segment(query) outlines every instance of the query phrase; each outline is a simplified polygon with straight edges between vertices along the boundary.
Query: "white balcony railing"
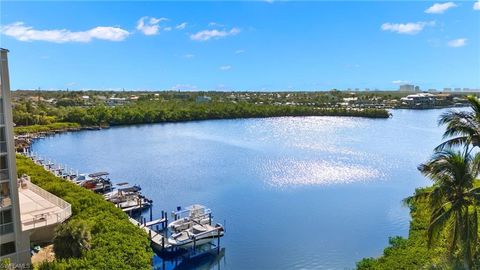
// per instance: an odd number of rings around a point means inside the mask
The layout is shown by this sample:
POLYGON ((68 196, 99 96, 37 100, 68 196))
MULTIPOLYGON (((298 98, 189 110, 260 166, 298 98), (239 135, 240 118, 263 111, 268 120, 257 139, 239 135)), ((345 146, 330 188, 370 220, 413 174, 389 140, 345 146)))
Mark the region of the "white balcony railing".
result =
MULTIPOLYGON (((28 189, 57 207, 45 209, 47 211, 40 211, 34 215, 30 218, 22 218, 22 227, 24 231, 60 223, 64 221, 70 217, 72 213, 71 209, 71 205, 62 199, 37 186, 29 181, 23 181, 19 189, 28 189)), ((23 210, 21 208, 21 213, 23 210)))

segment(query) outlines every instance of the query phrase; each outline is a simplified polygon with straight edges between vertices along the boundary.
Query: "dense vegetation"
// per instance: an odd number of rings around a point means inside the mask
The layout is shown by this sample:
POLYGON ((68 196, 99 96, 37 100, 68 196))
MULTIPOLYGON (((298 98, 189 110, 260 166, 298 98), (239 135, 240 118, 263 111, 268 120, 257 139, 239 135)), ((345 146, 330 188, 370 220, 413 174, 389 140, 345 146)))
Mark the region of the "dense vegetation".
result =
MULTIPOLYGON (((430 213, 428 198, 423 200, 411 201, 406 202, 410 209, 411 219, 408 239, 398 236, 389 238, 389 246, 385 248, 381 257, 377 258, 365 258, 357 263, 357 270, 379 270, 402 269, 464 269, 459 260, 448 261, 449 249, 447 241, 447 235, 444 231, 436 245, 429 248, 428 241, 428 230, 430 222, 430 213)), ((424 188, 416 190, 415 194, 422 194, 426 191, 431 191, 433 188, 424 188)), ((480 186, 480 182, 476 180, 476 186, 480 186)))
POLYGON ((80 128, 80 124, 76 123, 60 122, 56 122, 58 123, 54 123, 42 125, 38 125, 20 126, 15 127, 15 134, 22 134, 35 133, 42 132, 57 131, 61 131, 71 129, 76 129, 80 128))
POLYGON ((434 182, 432 187, 417 190, 414 195, 404 200, 410 207, 412 218, 408 240, 397 236, 390 239, 390 246, 385 249, 382 258, 367 258, 357 263, 357 268, 361 270, 372 269, 480 269, 479 213, 480 207, 480 180, 477 179, 480 171, 480 152, 475 148, 480 147, 478 139, 480 138, 480 100, 471 96, 467 98, 470 104, 470 111, 448 111, 440 117, 439 124, 447 126, 444 135, 445 141, 434 149, 434 153, 429 161, 420 165, 418 170, 434 182))
POLYGON ((14 122, 18 125, 30 125, 34 123, 41 125, 49 125, 56 122, 70 122, 85 125, 118 125, 148 123, 172 122, 198 120, 266 117, 287 116, 354 116, 378 118, 389 118, 388 111, 381 109, 357 109, 335 108, 321 108, 305 106, 271 105, 261 105, 248 103, 218 102, 200 103, 184 101, 138 101, 127 105, 110 107, 104 105, 86 106, 72 106, 68 107, 58 106, 31 106, 28 102, 14 107, 14 122))
POLYGON ((378 270, 401 269, 422 269, 426 266, 430 265, 441 264, 437 261, 440 256, 437 255, 442 252, 438 250, 429 250, 427 244, 427 230, 429 221, 428 216, 428 201, 418 202, 410 202, 409 204, 412 220, 410 224, 409 236, 406 239, 399 236, 389 238, 389 246, 384 251, 382 256, 378 258, 365 258, 361 261, 357 263, 357 270, 378 270))
POLYGON ((39 269, 151 269, 151 259, 153 255, 147 235, 140 229, 129 222, 127 215, 110 203, 104 200, 101 196, 74 184, 56 177, 23 156, 17 156, 17 167, 19 175, 28 174, 34 183, 69 202, 72 206, 72 216, 68 221, 58 228, 54 244, 63 246, 56 246, 57 260, 51 263, 44 263, 39 269), (83 248, 77 247, 80 242, 83 248))

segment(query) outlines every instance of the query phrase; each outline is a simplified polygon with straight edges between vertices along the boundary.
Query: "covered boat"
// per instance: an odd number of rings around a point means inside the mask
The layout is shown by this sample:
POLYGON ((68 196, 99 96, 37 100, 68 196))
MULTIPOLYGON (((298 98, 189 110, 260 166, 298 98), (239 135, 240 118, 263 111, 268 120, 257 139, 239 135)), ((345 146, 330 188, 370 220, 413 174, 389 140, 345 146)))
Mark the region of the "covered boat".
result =
POLYGON ((210 209, 205 206, 199 204, 195 204, 182 209, 178 206, 177 211, 173 211, 172 214, 174 220, 167 226, 173 233, 177 233, 181 231, 186 230, 197 224, 203 225, 206 224, 211 224, 212 213, 210 209))

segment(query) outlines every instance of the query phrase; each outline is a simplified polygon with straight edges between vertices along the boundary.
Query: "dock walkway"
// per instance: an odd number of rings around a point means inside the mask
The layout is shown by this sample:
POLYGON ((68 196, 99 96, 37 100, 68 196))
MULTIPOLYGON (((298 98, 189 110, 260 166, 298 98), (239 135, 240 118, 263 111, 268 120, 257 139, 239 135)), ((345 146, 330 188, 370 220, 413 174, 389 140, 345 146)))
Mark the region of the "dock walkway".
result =
POLYGON ((160 223, 167 221, 164 219, 159 219, 149 222, 144 225, 144 224, 130 217, 129 218, 130 222, 134 224, 134 225, 143 229, 146 231, 151 241, 153 247, 159 251, 170 248, 172 246, 168 243, 168 239, 161 234, 150 228, 148 227, 160 223))

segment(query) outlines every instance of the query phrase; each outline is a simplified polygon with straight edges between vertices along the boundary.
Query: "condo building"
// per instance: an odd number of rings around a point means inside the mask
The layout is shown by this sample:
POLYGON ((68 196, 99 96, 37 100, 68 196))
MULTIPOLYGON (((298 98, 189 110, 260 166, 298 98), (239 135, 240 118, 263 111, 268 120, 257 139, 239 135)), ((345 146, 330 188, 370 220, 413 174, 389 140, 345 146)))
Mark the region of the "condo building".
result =
POLYGON ((1 58, 0 72, 1 76, 0 81, 1 88, 0 89, 0 260, 8 258, 11 263, 30 263, 30 247, 29 236, 22 231, 19 197, 17 186, 17 177, 13 131, 12 110, 10 92, 8 64, 8 57, 7 59, 8 50, 4 49, 0 49, 1 58))
POLYGON ((52 242, 56 226, 68 219, 72 213, 70 204, 31 182, 29 177, 25 175, 17 179, 16 162, 11 98, 10 94, 7 49, 0 49, 1 59, 0 72, 1 76, 0 81, 0 260, 8 259, 11 264, 11 268, 30 268, 31 256, 31 245, 35 245, 52 242))
POLYGON ((404 92, 414 92, 415 90, 415 86, 410 84, 402 84, 404 85, 400 85, 399 90, 399 91, 404 92))

